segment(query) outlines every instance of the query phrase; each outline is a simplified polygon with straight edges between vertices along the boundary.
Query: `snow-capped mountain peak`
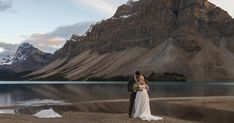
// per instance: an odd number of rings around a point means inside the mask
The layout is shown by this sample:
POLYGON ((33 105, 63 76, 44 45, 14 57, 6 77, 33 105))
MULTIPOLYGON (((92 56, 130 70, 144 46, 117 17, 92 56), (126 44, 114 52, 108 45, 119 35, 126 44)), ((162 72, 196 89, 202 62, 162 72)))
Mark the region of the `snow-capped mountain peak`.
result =
POLYGON ((36 48, 32 46, 34 45, 27 43, 23 43, 23 44, 19 46, 15 54, 14 60, 15 64, 17 62, 21 62, 26 60, 30 54, 32 54, 36 49, 36 48))
POLYGON ((0 65, 10 65, 16 63, 20 63, 26 60, 30 54, 32 54, 36 49, 37 48, 33 47, 33 45, 28 43, 24 43, 20 45, 17 50, 15 54, 12 56, 9 55, 3 58, 1 61, 0 65))
POLYGON ((8 65, 12 64, 13 58, 15 56, 8 55, 2 59, 0 63, 0 65, 8 65))

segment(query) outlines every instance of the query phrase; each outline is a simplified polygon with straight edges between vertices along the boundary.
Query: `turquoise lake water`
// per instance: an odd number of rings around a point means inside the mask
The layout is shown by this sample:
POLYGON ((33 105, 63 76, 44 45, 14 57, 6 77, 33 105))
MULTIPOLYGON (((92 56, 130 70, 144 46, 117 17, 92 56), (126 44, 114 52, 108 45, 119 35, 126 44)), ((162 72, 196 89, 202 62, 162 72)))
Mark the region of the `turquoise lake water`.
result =
MULTIPOLYGON (((65 100, 71 102, 88 101, 95 100, 118 99, 123 99, 128 98, 127 86, 127 82, 103 82, 71 81, 64 82, 46 81, 40 82, 42 81, 10 81, 12 82, 4 81, 0 81, 0 105, 11 104, 21 101, 40 99, 65 100)), ((149 92, 148 92, 151 98, 160 97, 181 97, 204 96, 234 96, 234 82, 150 82, 149 84, 150 88, 149 92)))

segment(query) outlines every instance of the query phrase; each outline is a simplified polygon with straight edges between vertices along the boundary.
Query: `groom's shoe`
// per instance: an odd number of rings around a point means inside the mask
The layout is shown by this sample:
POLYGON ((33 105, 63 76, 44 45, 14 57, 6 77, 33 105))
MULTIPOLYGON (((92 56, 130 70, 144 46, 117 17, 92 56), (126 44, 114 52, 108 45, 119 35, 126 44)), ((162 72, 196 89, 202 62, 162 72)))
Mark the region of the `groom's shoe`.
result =
POLYGON ((132 115, 128 115, 128 117, 132 119, 134 117, 132 115))

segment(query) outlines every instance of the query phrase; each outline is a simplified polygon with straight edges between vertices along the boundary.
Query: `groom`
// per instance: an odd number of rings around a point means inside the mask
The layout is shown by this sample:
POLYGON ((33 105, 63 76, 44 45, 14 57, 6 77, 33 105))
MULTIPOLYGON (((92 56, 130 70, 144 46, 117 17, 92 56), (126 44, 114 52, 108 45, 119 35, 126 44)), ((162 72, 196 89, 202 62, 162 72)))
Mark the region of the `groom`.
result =
POLYGON ((136 95, 136 92, 134 90, 134 85, 137 81, 137 80, 141 74, 139 71, 136 71, 134 75, 129 79, 128 84, 128 91, 130 95, 129 105, 129 109, 128 114, 129 118, 132 118, 133 108, 136 95))

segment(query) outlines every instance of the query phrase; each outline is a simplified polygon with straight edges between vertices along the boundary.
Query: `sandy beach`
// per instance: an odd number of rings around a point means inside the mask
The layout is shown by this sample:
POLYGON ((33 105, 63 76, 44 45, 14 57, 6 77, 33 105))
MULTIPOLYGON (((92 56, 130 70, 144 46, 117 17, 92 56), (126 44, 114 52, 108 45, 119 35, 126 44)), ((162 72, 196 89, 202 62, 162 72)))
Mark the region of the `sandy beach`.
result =
MULTIPOLYGON (((27 115, 13 115, 15 116, 9 115, 1 115, 0 118, 0 122, 3 123, 111 123, 143 123, 147 121, 141 121, 137 119, 129 119, 127 116, 127 114, 120 114, 102 113, 91 113, 73 112, 67 112, 63 114, 63 118, 53 119, 41 119, 37 118, 27 115)), ((164 120, 160 121, 153 121, 149 123, 195 123, 193 122, 184 120, 180 120, 175 118, 171 118, 169 117, 163 116, 164 120)))
MULTIPOLYGON (((203 123, 229 123, 234 120, 234 97, 227 96, 229 97, 189 97, 167 98, 155 98, 151 99, 151 109, 153 114, 165 118, 161 121, 152 121, 152 123, 203 123)), ((127 116, 128 99, 118 99, 116 100, 104 100, 84 102, 75 103, 69 106, 50 106, 57 112, 63 116, 62 118, 50 119, 40 119, 32 116, 29 112, 23 111, 14 115, 0 115, 0 123, 110 123, 108 122, 117 123, 143 123, 146 121, 141 121, 137 119, 129 119, 127 116)), ((31 114, 35 112, 35 110, 31 110, 31 114)), ((24 110, 28 110, 32 107, 28 107, 29 109, 24 110)), ((42 108, 41 106, 37 108, 42 108)))

